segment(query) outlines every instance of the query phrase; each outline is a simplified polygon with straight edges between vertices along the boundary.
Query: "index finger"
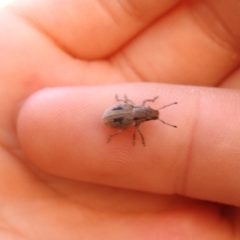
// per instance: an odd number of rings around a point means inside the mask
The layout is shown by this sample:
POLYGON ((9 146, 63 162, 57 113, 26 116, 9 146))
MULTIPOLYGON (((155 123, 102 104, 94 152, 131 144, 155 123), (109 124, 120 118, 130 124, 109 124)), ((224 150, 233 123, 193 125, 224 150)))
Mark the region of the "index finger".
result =
POLYGON ((196 87, 176 86, 153 84, 129 84, 127 85, 117 85, 92 87, 60 88, 43 90, 30 97, 21 109, 18 120, 18 133, 19 139, 28 159, 44 171, 57 176, 64 177, 80 181, 86 181, 114 186, 164 194, 180 194, 191 197, 236 205, 240 206, 240 182, 239 175, 240 163, 239 159, 240 151, 238 144, 240 140, 240 135, 237 131, 240 118, 239 93, 231 90, 196 87), (132 131, 128 130, 114 138, 111 142, 107 144, 107 138, 114 130, 106 128, 101 121, 101 116, 106 108, 116 103, 114 99, 115 92, 121 95, 128 93, 129 98, 137 104, 148 98, 159 96, 159 100, 150 105, 156 109, 170 102, 179 101, 178 105, 160 112, 162 119, 178 126, 177 129, 166 126, 157 121, 142 124, 142 131, 146 140, 146 147, 142 146, 139 138, 136 146, 132 146, 132 131))
POLYGON ((145 1, 132 0, 110 1, 98 1, 92 0, 82 1, 70 0, 64 3, 60 0, 48 1, 35 0, 34 2, 29 1, 25 1, 24 4, 18 2, 14 3, 14 11, 21 15, 33 25, 43 32, 53 40, 67 52, 76 57, 84 59, 94 59, 108 56, 121 47, 155 20, 175 6, 180 0, 169 0, 161 1, 157 0, 145 1))

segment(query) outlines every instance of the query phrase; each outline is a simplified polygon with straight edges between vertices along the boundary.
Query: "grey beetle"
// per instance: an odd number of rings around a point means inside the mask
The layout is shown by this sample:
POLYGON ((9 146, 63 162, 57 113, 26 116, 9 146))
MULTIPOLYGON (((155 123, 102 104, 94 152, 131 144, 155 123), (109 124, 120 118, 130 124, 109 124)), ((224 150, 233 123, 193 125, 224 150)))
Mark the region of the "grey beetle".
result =
POLYGON ((109 127, 119 129, 119 131, 115 133, 110 135, 107 142, 110 142, 111 138, 116 135, 124 131, 130 126, 134 125, 135 126, 133 134, 133 145, 135 145, 135 136, 137 131, 141 137, 143 146, 145 146, 145 140, 143 135, 140 129, 140 124, 146 121, 154 120, 158 120, 165 124, 176 128, 177 126, 167 123, 159 118, 159 110, 172 105, 177 104, 177 102, 172 103, 164 106, 156 110, 148 106, 145 106, 146 102, 154 102, 158 97, 151 99, 144 100, 140 106, 135 106, 133 102, 128 99, 126 95, 124 95, 124 99, 119 99, 117 94, 115 99, 124 103, 122 104, 114 105, 106 110, 103 114, 102 119, 105 125, 109 127))

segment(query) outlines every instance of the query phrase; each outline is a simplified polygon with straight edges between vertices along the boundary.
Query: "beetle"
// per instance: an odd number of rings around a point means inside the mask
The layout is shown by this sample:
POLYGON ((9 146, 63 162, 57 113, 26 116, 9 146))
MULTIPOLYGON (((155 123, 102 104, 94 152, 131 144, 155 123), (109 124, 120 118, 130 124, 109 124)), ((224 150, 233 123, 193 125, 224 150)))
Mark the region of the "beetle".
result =
POLYGON ((175 128, 177 128, 177 126, 168 123, 160 119, 159 116, 160 115, 159 110, 175 104, 177 104, 177 102, 172 103, 164 106, 158 109, 153 109, 150 107, 144 105, 148 102, 153 102, 159 97, 157 96, 151 99, 144 100, 140 106, 136 106, 133 102, 124 95, 124 99, 119 99, 117 94, 115 97, 117 102, 123 102, 123 104, 120 104, 109 107, 103 114, 102 119, 104 124, 109 127, 119 129, 119 131, 115 133, 110 135, 107 142, 109 143, 111 141, 112 137, 117 135, 121 133, 126 130, 130 126, 134 126, 133 139, 133 145, 135 145, 136 132, 138 132, 141 137, 143 146, 145 146, 145 139, 141 131, 140 126, 142 122, 153 120, 158 120, 165 124, 175 128))

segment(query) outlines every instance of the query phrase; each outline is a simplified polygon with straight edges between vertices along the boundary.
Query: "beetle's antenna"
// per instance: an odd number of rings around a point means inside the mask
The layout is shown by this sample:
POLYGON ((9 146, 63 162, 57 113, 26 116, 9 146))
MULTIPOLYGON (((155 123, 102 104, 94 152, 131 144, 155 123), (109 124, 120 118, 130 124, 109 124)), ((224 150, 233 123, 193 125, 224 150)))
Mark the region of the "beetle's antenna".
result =
MULTIPOLYGON (((167 123, 164 121, 160 119, 157 119, 160 121, 165 124, 175 128, 177 128, 177 126, 167 123)), ((177 102, 175 102, 164 106, 158 109, 162 109, 167 107, 173 105, 177 104, 177 102)))
POLYGON ((170 104, 169 104, 162 107, 157 110, 159 110, 167 107, 173 105, 177 104, 179 102, 175 102, 170 104))
POLYGON ((157 119, 160 121, 165 124, 175 128, 177 128, 177 126, 167 123, 164 121, 160 119, 157 119))

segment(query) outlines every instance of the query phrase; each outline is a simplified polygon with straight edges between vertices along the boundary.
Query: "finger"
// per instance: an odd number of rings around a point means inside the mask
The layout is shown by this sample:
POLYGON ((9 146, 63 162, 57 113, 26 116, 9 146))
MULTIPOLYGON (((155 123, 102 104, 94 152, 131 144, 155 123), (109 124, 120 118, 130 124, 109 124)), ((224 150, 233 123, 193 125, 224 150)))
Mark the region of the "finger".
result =
POLYGON ((239 67, 240 59, 239 53, 240 33, 240 22, 236 16, 240 15, 239 3, 236 1, 190 1, 185 2, 177 7, 162 19, 158 21, 137 38, 124 48, 118 55, 114 56, 112 61, 123 73, 126 79, 131 80, 141 79, 145 81, 154 81, 187 84, 217 86, 228 78, 229 74, 239 67), (222 10, 220 9, 228 9, 228 11, 222 10))
POLYGON ((97 1, 93 0, 79 1, 72 0, 63 5, 61 0, 47 1, 43 1, 39 0, 34 2, 28 1, 21 3, 16 2, 17 11, 32 23, 56 41, 68 52, 77 57, 87 59, 93 59, 107 56, 111 54, 141 31, 147 26, 179 2, 179 0, 169 0, 165 1, 161 0, 141 1, 135 0, 113 1, 97 1), (60 25, 62 27, 55 27, 60 25))
POLYGON ((29 161, 44 171, 60 177, 64 177, 80 181, 86 181, 120 187, 165 194, 180 194, 191 197, 231 204, 240 205, 239 176, 240 172, 240 150, 239 146, 240 136, 237 130, 240 119, 239 93, 235 91, 153 84, 131 84, 114 86, 47 89, 36 93, 25 102, 19 114, 17 125, 19 141, 29 161), (107 143, 108 136, 117 130, 107 128, 102 122, 101 117, 104 111, 110 106, 116 104, 114 97, 116 92, 121 96, 128 92, 128 98, 139 105, 143 100, 159 96, 159 99, 149 105, 157 109, 169 103, 177 101, 178 105, 160 110, 162 120, 177 126, 177 129, 164 125, 158 121, 150 121, 142 124, 142 132, 146 141, 146 148, 141 143, 140 136, 138 136, 136 146, 132 146, 132 130, 128 130, 114 137, 111 142, 107 143))

